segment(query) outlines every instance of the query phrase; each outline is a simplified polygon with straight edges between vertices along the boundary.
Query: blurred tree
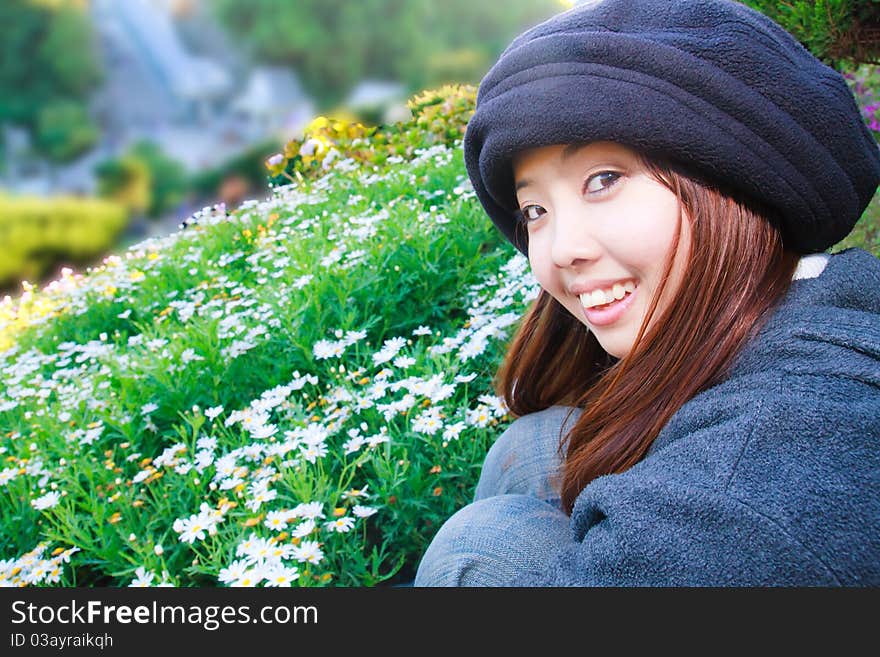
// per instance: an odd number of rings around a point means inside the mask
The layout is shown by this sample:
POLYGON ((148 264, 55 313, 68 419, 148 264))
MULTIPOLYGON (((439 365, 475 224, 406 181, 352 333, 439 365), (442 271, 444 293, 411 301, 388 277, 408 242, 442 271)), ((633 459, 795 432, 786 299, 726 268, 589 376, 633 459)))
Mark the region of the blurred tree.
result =
POLYGON ((101 70, 99 66, 92 23, 82 2, 60 2, 56 0, 53 4, 55 8, 49 15, 48 24, 44 39, 35 45, 40 65, 51 71, 61 93, 84 99, 101 79, 101 70))
POLYGON ((485 73, 491 64, 487 58, 487 54, 474 48, 464 48, 438 52, 429 56, 424 69, 426 79, 425 87, 434 87, 457 82, 462 80, 472 83, 477 82, 481 73, 485 73))
POLYGON ((177 209, 184 199, 189 189, 189 177, 183 164, 165 155, 159 146, 153 142, 143 141, 133 146, 129 153, 130 157, 140 161, 144 164, 149 172, 149 187, 150 199, 147 209, 148 216, 157 218, 170 211, 177 209))
POLYGON ((289 65, 300 75, 304 85, 324 110, 338 103, 357 81, 366 78, 394 79, 406 83, 410 92, 446 82, 477 82, 504 47, 524 28, 541 21, 566 8, 560 0, 508 0, 504 2, 475 2, 471 0, 317 0, 299 0, 295 3, 272 0, 253 0, 244 4, 238 0, 213 0, 213 6, 221 22, 252 49, 258 59, 289 65), (463 76, 452 81, 450 75, 463 76))
POLYGON ((122 203, 133 213, 143 213, 152 218, 158 218, 167 212, 176 210, 184 200, 190 188, 190 179, 182 163, 167 156, 156 143, 141 140, 120 157, 103 162, 95 168, 100 196, 122 203))
POLYGON ((151 181, 150 172, 146 164, 141 159, 127 155, 120 158, 106 161, 98 165, 95 170, 98 183, 98 190, 99 196, 116 202, 125 207, 129 214, 141 214, 146 212, 150 205, 150 191, 151 181))
POLYGON ((422 43, 421 50, 426 56, 398 63, 415 89, 419 90, 445 83, 478 83, 513 38, 527 28, 537 24, 569 7, 571 2, 556 0, 512 0, 505 2, 462 0, 423 0, 424 10, 421 24, 408 27, 410 37, 422 43))
POLYGON ((839 69, 846 65, 880 64, 880 0, 744 0, 745 4, 749 5, 773 19, 791 33, 813 54, 827 63, 839 69))
POLYGON ((99 137, 99 129, 80 102, 66 100, 54 100, 38 110, 35 131, 35 143, 40 150, 54 160, 62 162, 73 159, 92 147, 99 137))
POLYGON ((88 131, 82 118, 88 95, 100 80, 101 74, 98 57, 94 47, 92 27, 86 12, 87 6, 82 0, 3 0, 0 4, 0 24, 5 25, 3 38, 0 43, 0 123, 8 121, 25 126, 35 135, 42 120, 54 153, 66 156, 82 144, 88 131), (64 124, 70 128, 70 144, 65 144, 64 124), (84 110, 78 116, 69 108, 78 103, 84 110), (41 119, 41 110, 57 103, 56 107, 41 119))

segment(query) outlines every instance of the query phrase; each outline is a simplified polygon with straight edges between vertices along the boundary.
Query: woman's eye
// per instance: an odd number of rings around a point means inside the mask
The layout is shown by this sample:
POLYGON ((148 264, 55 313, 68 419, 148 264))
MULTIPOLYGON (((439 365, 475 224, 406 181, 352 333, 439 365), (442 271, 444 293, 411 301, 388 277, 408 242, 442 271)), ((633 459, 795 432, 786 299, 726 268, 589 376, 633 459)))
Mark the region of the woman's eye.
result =
POLYGON ((620 177, 619 173, 611 171, 603 171, 592 176, 585 182, 585 191, 593 194, 603 192, 615 184, 620 177))
POLYGON ((544 211, 541 206, 535 205, 528 205, 520 210, 520 214, 523 220, 527 223, 535 220, 539 218, 544 211))

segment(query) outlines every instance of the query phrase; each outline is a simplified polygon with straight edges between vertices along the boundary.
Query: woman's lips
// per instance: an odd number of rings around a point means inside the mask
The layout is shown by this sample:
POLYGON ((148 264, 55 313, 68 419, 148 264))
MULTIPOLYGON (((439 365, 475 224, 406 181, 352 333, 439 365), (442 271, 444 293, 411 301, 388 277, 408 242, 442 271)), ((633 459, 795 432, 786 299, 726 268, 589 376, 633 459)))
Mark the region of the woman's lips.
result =
POLYGON ((632 304, 633 299, 638 292, 640 286, 636 286, 632 293, 627 293, 625 297, 603 308, 586 308, 582 306, 588 323, 595 326, 605 326, 617 322, 632 304))

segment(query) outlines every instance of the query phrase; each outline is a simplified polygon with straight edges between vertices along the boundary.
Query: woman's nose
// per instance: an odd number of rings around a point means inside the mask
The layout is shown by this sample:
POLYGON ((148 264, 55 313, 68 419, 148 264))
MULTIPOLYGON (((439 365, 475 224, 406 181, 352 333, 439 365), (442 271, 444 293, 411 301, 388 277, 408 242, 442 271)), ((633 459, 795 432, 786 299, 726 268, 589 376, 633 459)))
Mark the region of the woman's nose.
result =
POLYGON ((553 217, 552 230, 551 258, 557 267, 567 267, 583 260, 592 260, 598 257, 601 246, 596 236, 590 228, 588 217, 584 216, 583 208, 571 207, 558 208, 553 217))

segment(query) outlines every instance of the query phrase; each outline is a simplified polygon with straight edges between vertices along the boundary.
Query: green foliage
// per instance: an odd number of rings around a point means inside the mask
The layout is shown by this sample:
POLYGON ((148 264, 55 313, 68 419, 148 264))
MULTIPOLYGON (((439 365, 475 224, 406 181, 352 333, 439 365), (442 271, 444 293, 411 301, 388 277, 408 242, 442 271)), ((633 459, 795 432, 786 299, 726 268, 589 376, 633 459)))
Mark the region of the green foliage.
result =
MULTIPOLYGON (((414 104, 423 118, 408 156, 386 156, 385 161, 339 157, 318 175, 306 169, 301 184, 276 189, 273 199, 245 205, 228 217, 207 215, 172 239, 145 242, 83 276, 66 274, 57 284, 0 306, 0 369, 10 383, 36 351, 52 356, 40 376, 76 366, 76 375, 59 374, 53 381, 72 383, 40 400, 40 413, 13 406, 0 385, 0 442, 8 465, 0 469, 0 558, 16 558, 35 548, 48 561, 56 544, 71 560, 56 578, 38 582, 97 586, 129 583, 141 568, 154 578, 188 586, 214 586, 256 536, 278 550, 297 550, 316 540, 324 556, 311 562, 288 556, 288 564, 297 568, 295 586, 374 585, 396 578, 411 578, 418 559, 442 521, 472 497, 481 458, 508 418, 492 395, 491 380, 505 340, 531 289, 522 278, 524 259, 504 277, 497 274, 515 253, 485 218, 466 182, 459 144, 440 143, 462 128, 441 119, 448 96, 435 93, 414 104), (267 402, 277 433, 260 438, 250 435, 259 405, 267 402), (311 456, 291 439, 326 433, 327 454, 311 456), (192 541, 184 525, 199 512, 209 513, 213 530, 192 541), (319 505, 321 514, 311 528, 292 512, 308 501, 319 505), (194 468, 191 459, 212 443, 213 463, 194 468), (238 483, 223 475, 234 460, 238 483), (89 356, 70 353, 90 343, 89 356), (350 450, 343 444, 358 437, 362 442, 350 450), (27 453, 40 455, 26 468, 27 453), (219 418, 206 413, 222 405, 219 418), (5 342, 14 326, 14 345, 5 342)), ((19 576, 14 567, 0 566, 0 579, 19 576)), ((405 154, 411 141, 397 136, 405 154)))
POLYGON ((284 184, 288 180, 321 177, 336 158, 342 157, 373 166, 382 166, 392 158, 411 158, 416 149, 431 145, 451 146, 463 138, 467 123, 474 110, 476 99, 476 88, 470 85, 446 85, 438 89, 426 91, 413 97, 407 104, 411 114, 410 120, 389 125, 367 127, 361 124, 319 116, 306 127, 301 138, 290 141, 282 152, 269 159, 266 164, 273 184, 284 184))
POLYGON ((775 0, 744 0, 746 4, 760 11, 783 26, 817 57, 838 68, 845 63, 857 64, 864 63, 880 63, 880 2, 876 0, 794 0, 782 2, 775 0))
POLYGON ((147 209, 148 217, 159 217, 169 211, 176 209, 183 202, 189 187, 189 177, 183 164, 169 157, 163 153, 158 145, 152 142, 143 141, 134 145, 130 151, 129 157, 142 161, 149 173, 150 200, 147 209))
POLYGON ((69 161, 89 150, 99 138, 98 126, 92 121, 83 105, 73 101, 62 100, 52 102, 41 108, 37 115, 35 141, 38 148, 52 159, 61 162, 69 161))
POLYGON ((110 248, 125 225, 127 217, 123 208, 117 204, 99 200, 70 198, 43 199, 24 197, 11 197, 0 195, 0 242, 3 246, 3 257, 0 261, 0 284, 8 285, 17 280, 38 280, 59 263, 65 261, 69 264, 84 263, 105 252, 110 248))
MULTIPOLYGON (((875 138, 880 142, 880 72, 877 65, 864 64, 844 73, 865 121, 875 138)), ((863 248, 880 257, 880 190, 878 190, 864 213, 850 234, 834 248, 838 250, 851 247, 863 248)))
POLYGON ((74 98, 85 99, 101 78, 101 69, 97 59, 95 37, 92 24, 87 12, 87 7, 80 2, 58 2, 50 13, 45 38, 34 45, 36 49, 38 61, 42 62, 57 82, 59 92, 74 98))
POLYGON ((141 159, 128 155, 116 159, 108 160, 97 165, 95 171, 98 184, 98 193, 101 197, 115 202, 124 207, 129 214, 139 214, 145 212, 150 205, 151 193, 151 180, 149 168, 141 159))
POLYGON ((445 50, 430 54, 424 68, 426 82, 423 86, 433 87, 440 85, 463 81, 478 82, 491 65, 489 54, 473 47, 462 47, 457 49, 445 50))
POLYGON ((323 111, 337 104, 357 81, 364 78, 382 78, 402 81, 413 91, 450 82, 477 82, 485 72, 485 68, 522 29, 550 17, 562 8, 557 0, 509 0, 505 2, 473 2, 469 0, 363 0, 352 2, 344 0, 300 0, 296 2, 215 0, 214 8, 225 27, 252 47, 259 58, 293 67, 302 78, 305 87, 319 102, 323 111), (450 79, 451 74, 467 77, 450 79))
POLYGON ((126 206, 131 213, 145 213, 149 216, 155 218, 177 208, 184 199, 189 189, 190 181, 185 168, 181 163, 165 155, 156 143, 141 140, 120 157, 103 162, 96 167, 99 193, 102 197, 112 199, 126 206))
POLYGON ((844 76, 850 86, 858 106, 868 127, 873 133, 876 139, 880 140, 880 65, 862 65, 852 70, 844 72, 844 76))
POLYGON ((94 46, 94 36, 84 3, 71 0, 49 3, 39 3, 28 0, 4 0, 0 5, 0 25, 4 25, 4 34, 0 43, 0 122, 9 121, 23 125, 36 132, 38 122, 54 124, 52 128, 44 127, 50 133, 51 155, 59 154, 65 158, 88 140, 90 129, 82 118, 84 110, 75 115, 69 108, 72 103, 84 107, 88 95, 100 80, 101 71, 94 46), (44 116, 42 109, 64 103, 63 118, 44 116), (57 134, 66 125, 72 134, 67 136, 57 134))
POLYGON ((863 248, 880 258, 880 190, 878 190, 871 202, 849 235, 836 245, 833 250, 838 251, 852 247, 863 248))

